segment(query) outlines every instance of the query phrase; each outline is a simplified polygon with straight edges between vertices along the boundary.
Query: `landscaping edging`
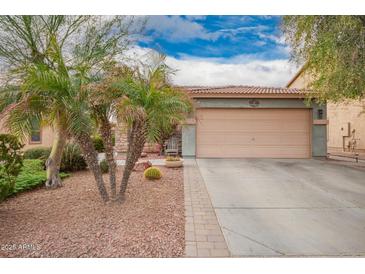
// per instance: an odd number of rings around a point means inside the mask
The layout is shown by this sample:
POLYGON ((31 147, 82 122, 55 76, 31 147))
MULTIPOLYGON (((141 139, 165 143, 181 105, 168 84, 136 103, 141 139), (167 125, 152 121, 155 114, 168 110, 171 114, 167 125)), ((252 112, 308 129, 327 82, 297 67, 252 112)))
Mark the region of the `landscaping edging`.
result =
POLYGON ((229 251, 212 205, 204 182, 196 163, 195 159, 184 159, 184 184, 185 206, 185 257, 229 257, 230 255, 229 251))

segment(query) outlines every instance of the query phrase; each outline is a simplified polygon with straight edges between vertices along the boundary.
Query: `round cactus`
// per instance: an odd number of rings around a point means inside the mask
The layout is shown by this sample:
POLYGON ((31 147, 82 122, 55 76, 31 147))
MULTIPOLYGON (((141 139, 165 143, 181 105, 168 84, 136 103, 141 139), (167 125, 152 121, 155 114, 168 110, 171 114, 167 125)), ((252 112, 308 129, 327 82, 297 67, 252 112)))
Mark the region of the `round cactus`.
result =
POLYGON ((144 172, 144 177, 147 179, 152 180, 156 180, 161 178, 162 176, 162 174, 160 170, 156 167, 151 167, 147 168, 144 172))

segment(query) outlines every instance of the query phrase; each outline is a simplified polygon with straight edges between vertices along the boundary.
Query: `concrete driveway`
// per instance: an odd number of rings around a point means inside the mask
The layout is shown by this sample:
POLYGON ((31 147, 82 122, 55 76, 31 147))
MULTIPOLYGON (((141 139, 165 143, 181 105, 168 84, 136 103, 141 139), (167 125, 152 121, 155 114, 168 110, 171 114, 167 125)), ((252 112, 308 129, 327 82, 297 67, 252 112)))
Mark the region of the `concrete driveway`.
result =
POLYGON ((365 170, 338 165, 330 162, 317 160, 233 159, 198 159, 197 163, 207 188, 220 225, 232 256, 365 256, 365 170))

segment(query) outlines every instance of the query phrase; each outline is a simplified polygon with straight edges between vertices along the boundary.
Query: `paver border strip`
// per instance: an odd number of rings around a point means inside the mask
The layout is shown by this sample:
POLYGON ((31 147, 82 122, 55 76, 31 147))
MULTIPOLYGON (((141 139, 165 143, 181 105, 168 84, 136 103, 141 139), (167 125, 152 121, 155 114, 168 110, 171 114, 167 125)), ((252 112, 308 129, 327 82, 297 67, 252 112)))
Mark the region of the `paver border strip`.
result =
POLYGON ((195 159, 184 159, 184 189, 185 211, 185 257, 229 257, 231 256, 220 226, 203 178, 200 173, 200 171, 195 159))

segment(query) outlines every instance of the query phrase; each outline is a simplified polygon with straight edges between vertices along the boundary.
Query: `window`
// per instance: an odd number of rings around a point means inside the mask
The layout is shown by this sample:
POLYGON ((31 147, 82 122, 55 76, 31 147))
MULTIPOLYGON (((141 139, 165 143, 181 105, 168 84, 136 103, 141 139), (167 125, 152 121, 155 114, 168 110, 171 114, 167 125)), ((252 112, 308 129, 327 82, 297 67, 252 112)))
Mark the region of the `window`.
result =
POLYGON ((35 120, 33 120, 31 124, 31 130, 30 143, 41 143, 41 130, 39 121, 35 120))
POLYGON ((319 119, 323 119, 323 110, 322 109, 318 109, 318 116, 317 114, 318 118, 319 119))

